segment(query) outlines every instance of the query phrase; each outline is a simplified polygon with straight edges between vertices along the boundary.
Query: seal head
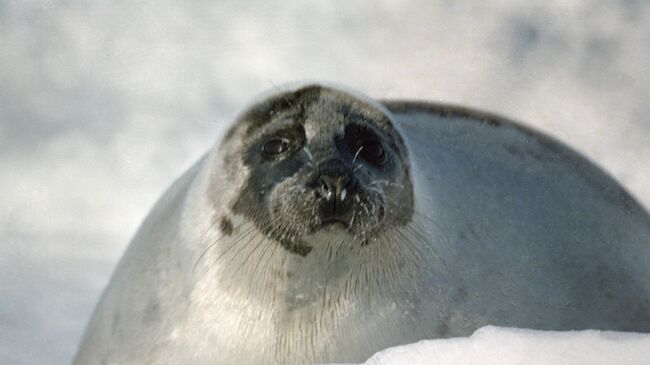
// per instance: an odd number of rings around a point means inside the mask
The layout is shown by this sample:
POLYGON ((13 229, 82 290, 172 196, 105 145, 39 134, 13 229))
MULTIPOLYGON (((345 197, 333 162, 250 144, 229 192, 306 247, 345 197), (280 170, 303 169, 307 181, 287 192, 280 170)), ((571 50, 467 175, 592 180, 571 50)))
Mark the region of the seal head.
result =
POLYGON ((390 115, 386 110, 370 101, 321 86, 307 86, 296 90, 283 93, 254 105, 241 116, 233 128, 227 133, 224 144, 226 170, 239 176, 243 170, 246 176, 241 189, 231 203, 233 213, 244 216, 268 237, 274 240, 293 253, 307 255, 323 232, 345 233, 352 238, 351 242, 363 245, 370 244, 383 230, 407 224, 413 215, 413 188, 410 180, 408 156, 405 144, 393 126, 390 115))

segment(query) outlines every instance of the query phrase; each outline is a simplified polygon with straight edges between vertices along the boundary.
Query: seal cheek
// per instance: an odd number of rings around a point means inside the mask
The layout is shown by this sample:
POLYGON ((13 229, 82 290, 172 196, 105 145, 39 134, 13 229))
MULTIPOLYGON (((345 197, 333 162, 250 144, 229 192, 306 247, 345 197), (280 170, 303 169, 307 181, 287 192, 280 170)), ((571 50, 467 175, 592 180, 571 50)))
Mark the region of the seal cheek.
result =
POLYGON ((307 233, 314 220, 315 195, 308 189, 306 189, 298 178, 292 178, 286 180, 275 188, 268 197, 267 205, 269 212, 269 229, 272 237, 276 237, 289 238, 295 241, 301 236, 307 233))

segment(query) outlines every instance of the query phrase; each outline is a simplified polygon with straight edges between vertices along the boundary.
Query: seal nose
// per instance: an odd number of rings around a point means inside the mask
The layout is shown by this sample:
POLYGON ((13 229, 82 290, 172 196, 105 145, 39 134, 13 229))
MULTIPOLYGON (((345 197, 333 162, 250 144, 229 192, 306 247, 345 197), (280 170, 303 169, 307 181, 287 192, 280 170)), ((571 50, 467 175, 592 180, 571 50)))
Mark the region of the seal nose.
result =
POLYGON ((337 160, 332 160, 320 165, 314 178, 311 185, 319 199, 318 202, 321 218, 325 221, 333 221, 346 222, 353 204, 350 198, 355 192, 357 185, 352 169, 337 160))
POLYGON ((346 173, 326 174, 321 174, 319 178, 319 182, 324 193, 324 197, 328 200, 334 199, 342 202, 345 200, 349 193, 351 182, 351 177, 349 173, 345 172, 346 173))
POLYGON ((321 198, 320 207, 321 217, 324 222, 347 222, 347 217, 351 207, 349 196, 353 193, 353 178, 352 173, 349 169, 342 166, 337 166, 333 168, 331 167, 320 171, 317 182, 321 186, 317 189, 317 193, 321 198))

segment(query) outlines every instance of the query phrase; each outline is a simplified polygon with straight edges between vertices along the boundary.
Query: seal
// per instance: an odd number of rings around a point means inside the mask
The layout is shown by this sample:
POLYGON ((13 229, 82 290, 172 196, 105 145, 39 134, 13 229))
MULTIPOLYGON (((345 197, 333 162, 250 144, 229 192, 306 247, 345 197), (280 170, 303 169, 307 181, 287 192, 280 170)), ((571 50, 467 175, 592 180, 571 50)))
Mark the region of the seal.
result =
POLYGON ((128 363, 291 364, 364 361, 380 349, 424 339, 464 336, 485 325, 512 326, 548 330, 591 329, 650 332, 650 216, 617 182, 577 153, 550 138, 497 116, 454 106, 408 101, 379 101, 335 87, 313 84, 273 92, 248 106, 221 140, 166 192, 143 223, 120 262, 91 319, 75 360, 76 364, 128 363))

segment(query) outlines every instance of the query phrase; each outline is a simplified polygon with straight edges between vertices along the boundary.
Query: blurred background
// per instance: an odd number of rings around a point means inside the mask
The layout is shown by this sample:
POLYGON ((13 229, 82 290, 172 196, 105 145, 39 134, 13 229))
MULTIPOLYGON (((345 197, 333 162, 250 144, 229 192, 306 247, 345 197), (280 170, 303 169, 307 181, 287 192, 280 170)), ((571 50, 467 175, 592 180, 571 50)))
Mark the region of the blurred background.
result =
POLYGON ((295 80, 321 80, 344 84, 374 97, 428 99, 466 105, 507 115, 569 144, 612 174, 646 207, 650 205, 650 3, 641 0, 437 1, 288 1, 272 3, 260 0, 216 1, 0 1, 0 364, 69 364, 89 316, 115 264, 141 220, 166 187, 212 145, 239 110, 258 93, 295 80))

